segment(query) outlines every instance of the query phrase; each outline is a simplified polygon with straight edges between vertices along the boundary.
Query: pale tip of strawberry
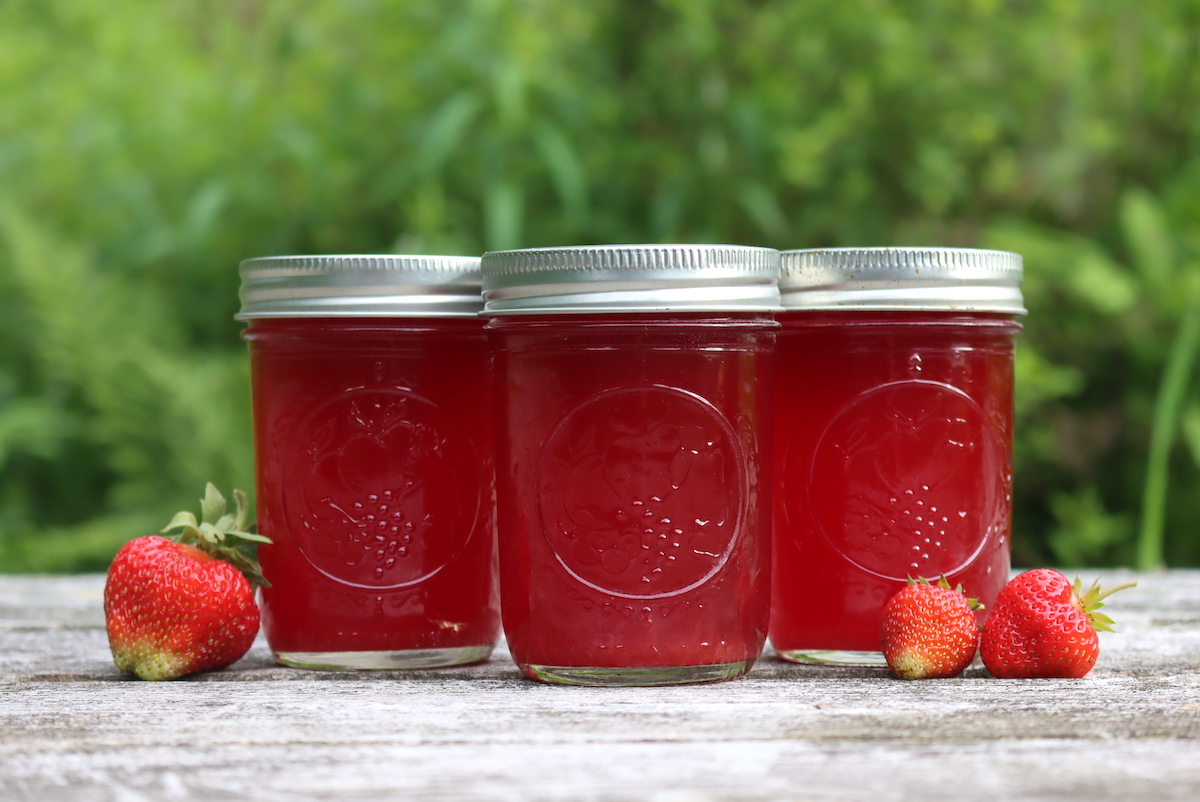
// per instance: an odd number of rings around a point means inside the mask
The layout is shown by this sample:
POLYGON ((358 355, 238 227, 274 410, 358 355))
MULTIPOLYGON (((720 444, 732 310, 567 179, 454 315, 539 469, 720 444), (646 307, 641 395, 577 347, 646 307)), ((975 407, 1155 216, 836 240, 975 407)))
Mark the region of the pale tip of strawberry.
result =
POLYGON ((146 647, 121 651, 113 650, 114 663, 121 671, 132 674, 143 680, 152 681, 165 681, 179 678, 187 673, 187 661, 181 656, 162 651, 152 650, 146 647))
POLYGON ((889 665, 894 675, 900 680, 918 680, 927 678, 930 674, 927 661, 922 657, 914 653, 909 652, 895 656, 889 665))

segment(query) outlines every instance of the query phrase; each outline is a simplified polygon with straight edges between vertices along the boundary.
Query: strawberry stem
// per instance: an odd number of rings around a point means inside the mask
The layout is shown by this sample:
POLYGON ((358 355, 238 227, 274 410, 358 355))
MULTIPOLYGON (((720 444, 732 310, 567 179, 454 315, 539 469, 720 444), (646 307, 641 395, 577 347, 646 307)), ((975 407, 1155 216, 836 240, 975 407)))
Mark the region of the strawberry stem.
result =
POLYGON ((1077 576, 1073 584, 1073 591, 1076 606, 1085 614, 1095 630, 1112 632, 1113 619, 1097 611, 1106 605, 1102 601, 1116 592, 1137 586, 1137 581, 1126 582, 1105 590, 1101 588, 1099 579, 1095 580, 1089 588, 1084 591, 1081 578, 1077 576))
POLYGON ((242 491, 234 489, 236 512, 226 513, 227 504, 225 498, 212 483, 208 483, 201 504, 201 518, 199 522, 190 511, 177 512, 169 524, 161 530, 162 535, 179 529, 170 539, 199 548, 214 557, 229 562, 246 576, 252 588, 269 587, 256 561, 256 546, 261 543, 270 544, 271 539, 248 530, 248 499, 242 491))
POLYGON ((1137 586, 1137 581, 1129 581, 1113 587, 1099 594, 1097 599, 1101 600, 1119 591, 1137 586))

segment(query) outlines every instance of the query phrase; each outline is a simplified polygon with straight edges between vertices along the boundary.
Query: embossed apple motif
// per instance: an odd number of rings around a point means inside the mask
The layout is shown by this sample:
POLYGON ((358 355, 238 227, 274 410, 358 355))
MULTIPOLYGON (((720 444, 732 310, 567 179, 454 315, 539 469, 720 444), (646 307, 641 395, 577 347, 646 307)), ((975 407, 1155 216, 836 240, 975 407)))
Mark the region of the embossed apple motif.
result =
POLYGON ((288 493, 289 511, 294 518, 301 548, 312 563, 329 576, 351 584, 374 587, 393 587, 417 581, 446 564, 462 545, 474 515, 473 502, 460 488, 477 486, 456 475, 462 462, 454 460, 454 445, 440 431, 435 407, 397 392, 378 391, 354 393, 321 410, 321 424, 310 429, 313 438, 294 454, 292 475, 301 478, 299 487, 288 493))
POLYGON ((820 528, 829 542, 851 562, 876 575, 902 580, 908 576, 933 577, 956 572, 972 559, 989 535, 1003 525, 1002 481, 995 468, 994 439, 983 412, 971 398, 949 385, 914 381, 887 385, 862 394, 835 416, 821 437, 814 456, 809 487, 810 504, 820 528))
POLYGON ((678 425, 663 421, 653 421, 640 427, 620 434, 610 441, 603 456, 604 477, 609 486, 619 497, 632 499, 641 496, 665 497, 686 482, 696 456, 688 446, 695 444, 698 439, 693 431, 690 444, 684 444, 685 434, 678 425))
POLYGON ((582 581, 621 596, 650 597, 678 591, 709 577, 723 563, 738 525, 741 474, 737 460, 738 448, 720 414, 688 395, 664 388, 648 388, 604 394, 573 410, 552 436, 542 456, 539 504, 546 538, 564 566, 582 581))

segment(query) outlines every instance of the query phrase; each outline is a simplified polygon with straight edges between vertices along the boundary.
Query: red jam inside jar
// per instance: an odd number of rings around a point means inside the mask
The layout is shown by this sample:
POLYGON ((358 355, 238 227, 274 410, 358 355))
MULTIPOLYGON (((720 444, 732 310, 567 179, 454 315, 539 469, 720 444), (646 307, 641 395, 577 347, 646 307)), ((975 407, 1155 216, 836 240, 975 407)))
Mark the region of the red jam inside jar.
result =
MULTIPOLYGON (((498 522, 503 623, 512 658, 528 677, 550 682, 599 685, 660 685, 728 679, 746 673, 763 649, 769 613, 771 487, 762 478, 770 467, 774 323, 769 313, 733 311, 645 311, 626 298, 618 311, 495 316, 488 324, 496 392, 498 522)), ((774 252, 748 248, 760 274, 772 275, 774 252)), ((488 286, 489 255, 484 257, 485 291, 488 286)), ((567 260, 588 258, 565 249, 567 260)), ((627 272, 613 283, 634 281, 627 272)))
MULTIPOLYGON (((259 549, 260 564, 270 586, 262 590, 263 629, 274 655, 283 664, 313 668, 415 668, 486 660, 499 635, 498 593, 495 580, 494 471, 491 449, 490 383, 486 342, 480 318, 466 314, 440 317, 254 317, 244 335, 251 351, 259 527, 274 542, 259 549)), ((384 281, 386 272, 369 278, 384 281)))
POLYGON ((842 298, 850 308, 789 311, 780 314, 777 367, 773 599, 770 638, 774 650, 785 659, 821 663, 879 664, 880 615, 885 602, 913 576, 935 580, 942 575, 988 606, 1009 577, 1011 536, 1013 359, 1015 339, 1020 327, 1012 314, 949 309, 916 311, 853 307, 853 287, 842 298))

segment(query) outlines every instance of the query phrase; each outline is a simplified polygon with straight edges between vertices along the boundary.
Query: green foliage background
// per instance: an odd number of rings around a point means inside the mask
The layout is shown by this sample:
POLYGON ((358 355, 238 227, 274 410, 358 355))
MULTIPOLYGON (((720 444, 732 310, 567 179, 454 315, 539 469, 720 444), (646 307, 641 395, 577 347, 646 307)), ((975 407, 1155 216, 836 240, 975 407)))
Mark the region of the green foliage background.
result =
POLYGON ((191 508, 206 479, 225 487, 252 487, 247 362, 236 322, 237 262, 248 256, 317 252, 477 253, 496 248, 633 241, 725 241, 785 248, 884 244, 980 246, 1016 250, 1026 256, 1028 317, 1019 348, 1015 558, 1018 563, 1129 564, 1137 558, 1139 521, 1162 497, 1165 558, 1170 565, 1200 565, 1200 401, 1193 366, 1200 298, 1200 1, 802 0, 466 0, 440 4, 409 0, 108 0, 4 0, 0 13, 0 571, 102 570, 121 541, 159 528, 176 508, 191 508))

